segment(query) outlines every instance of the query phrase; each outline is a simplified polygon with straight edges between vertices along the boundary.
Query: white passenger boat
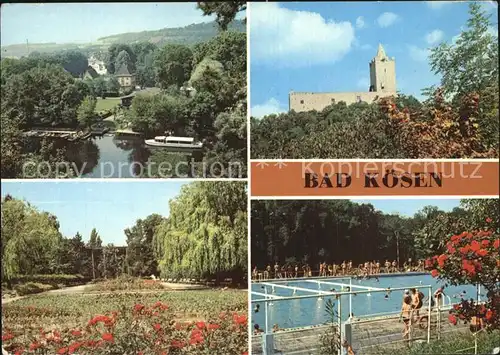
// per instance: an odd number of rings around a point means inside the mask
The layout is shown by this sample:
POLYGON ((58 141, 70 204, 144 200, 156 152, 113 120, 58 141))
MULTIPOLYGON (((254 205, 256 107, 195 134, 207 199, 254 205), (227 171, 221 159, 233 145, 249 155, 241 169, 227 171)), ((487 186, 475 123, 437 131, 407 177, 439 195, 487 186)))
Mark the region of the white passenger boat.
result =
POLYGON ((145 144, 152 147, 169 148, 176 150, 195 150, 200 149, 204 146, 202 142, 195 142, 193 137, 188 137, 164 136, 157 136, 153 139, 149 139, 145 140, 145 144))

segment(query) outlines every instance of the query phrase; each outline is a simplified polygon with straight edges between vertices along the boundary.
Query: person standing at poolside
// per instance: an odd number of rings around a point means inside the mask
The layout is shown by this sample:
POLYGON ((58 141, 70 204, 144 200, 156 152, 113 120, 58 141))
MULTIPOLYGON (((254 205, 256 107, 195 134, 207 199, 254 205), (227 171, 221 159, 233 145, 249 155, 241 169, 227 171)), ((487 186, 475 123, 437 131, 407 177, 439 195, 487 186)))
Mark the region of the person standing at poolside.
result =
POLYGON ((274 266, 274 278, 281 278, 279 270, 280 269, 277 261, 274 266))
POLYGON ((411 328, 411 319, 413 315, 412 300, 412 299, 408 291, 405 291, 405 295, 403 297, 403 302, 400 315, 400 320, 401 322, 401 317, 404 323, 403 338, 403 339, 408 340, 411 328))
POLYGON ((443 297, 445 296, 444 291, 444 287, 439 287, 434 294, 434 298, 436 299, 436 304, 437 302, 438 307, 441 307, 443 303, 443 297))

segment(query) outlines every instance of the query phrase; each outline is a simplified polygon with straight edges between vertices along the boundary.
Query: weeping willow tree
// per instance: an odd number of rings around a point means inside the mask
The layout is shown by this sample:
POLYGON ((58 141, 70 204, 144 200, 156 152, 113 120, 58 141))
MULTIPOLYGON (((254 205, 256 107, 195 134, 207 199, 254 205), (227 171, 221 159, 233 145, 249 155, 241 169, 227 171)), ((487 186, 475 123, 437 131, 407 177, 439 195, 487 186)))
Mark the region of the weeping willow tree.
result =
POLYGON ((247 264, 247 199, 246 184, 242 182, 229 182, 211 181, 209 182, 195 182, 184 187, 178 197, 170 202, 170 215, 158 228, 154 240, 155 254, 159 259, 159 266, 162 276, 169 278, 215 278, 218 282, 225 278, 230 278, 236 283, 241 281, 246 274, 247 264))
POLYGON ((59 231, 59 224, 56 217, 45 212, 41 212, 23 201, 6 196, 1 203, 1 235, 2 279, 9 281, 14 276, 20 274, 27 274, 48 273, 57 265, 58 250, 62 237, 59 231))

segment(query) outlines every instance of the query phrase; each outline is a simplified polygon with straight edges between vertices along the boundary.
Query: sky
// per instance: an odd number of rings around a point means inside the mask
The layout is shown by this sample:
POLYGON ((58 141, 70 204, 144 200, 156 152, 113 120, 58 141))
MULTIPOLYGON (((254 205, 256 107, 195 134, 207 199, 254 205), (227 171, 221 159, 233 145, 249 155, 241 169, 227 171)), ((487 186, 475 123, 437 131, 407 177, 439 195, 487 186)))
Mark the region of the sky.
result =
MULTIPOLYGON (((196 8, 196 3, 190 3, 65 3, 25 4, 1 4, 1 46, 25 43, 27 38, 31 43, 86 43, 96 41, 98 38, 115 34, 175 27, 182 27, 195 23, 210 22, 214 20, 215 16, 203 16, 202 11, 196 8)), ((244 17, 246 12, 240 12, 236 18, 244 17)))
POLYGON ((87 241, 93 228, 97 230, 104 244, 126 245, 125 229, 134 225, 137 219, 142 219, 153 213, 157 213, 165 217, 169 216, 169 201, 180 193, 181 186, 187 183, 172 180, 156 181, 122 181, 111 182, 65 181, 64 182, 52 181, 35 182, 17 181, 1 181, 1 192, 2 198, 7 194, 30 203, 40 211, 45 211, 57 216, 62 234, 67 237, 72 237, 78 232, 82 235, 83 240, 87 241))
POLYGON ((453 208, 460 206, 460 199, 396 199, 398 200, 390 199, 385 200, 379 199, 354 199, 353 202, 359 203, 372 204, 376 210, 382 211, 383 213, 390 214, 397 213, 402 216, 411 217, 426 206, 432 205, 437 207, 441 210, 448 212, 453 210, 453 208))
MULTIPOLYGON (((288 95, 290 91, 321 92, 346 92, 369 91, 369 61, 376 55, 378 44, 382 44, 388 57, 395 57, 397 89, 405 94, 414 96, 421 100, 421 89, 439 83, 439 78, 432 73, 427 61, 430 48, 444 41, 452 43, 465 25, 468 18, 468 3, 436 1, 362 2, 298 2, 276 3, 250 3, 249 8, 251 114, 257 118, 267 114, 288 111, 288 95)), ((483 10, 492 15, 490 31, 498 34, 498 6, 495 1, 482 2, 483 10)))

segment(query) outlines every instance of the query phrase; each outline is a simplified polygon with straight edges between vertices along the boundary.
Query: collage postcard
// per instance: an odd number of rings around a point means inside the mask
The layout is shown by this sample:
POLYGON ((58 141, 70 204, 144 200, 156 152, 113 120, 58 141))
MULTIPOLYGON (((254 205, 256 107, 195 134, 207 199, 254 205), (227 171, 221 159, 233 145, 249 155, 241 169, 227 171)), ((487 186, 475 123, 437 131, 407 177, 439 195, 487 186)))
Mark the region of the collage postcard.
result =
POLYGON ((1 2, 1 315, 2 355, 34 354, 187 355, 396 355, 500 354, 499 52, 498 1, 356 1, 68 2, 1 2))

